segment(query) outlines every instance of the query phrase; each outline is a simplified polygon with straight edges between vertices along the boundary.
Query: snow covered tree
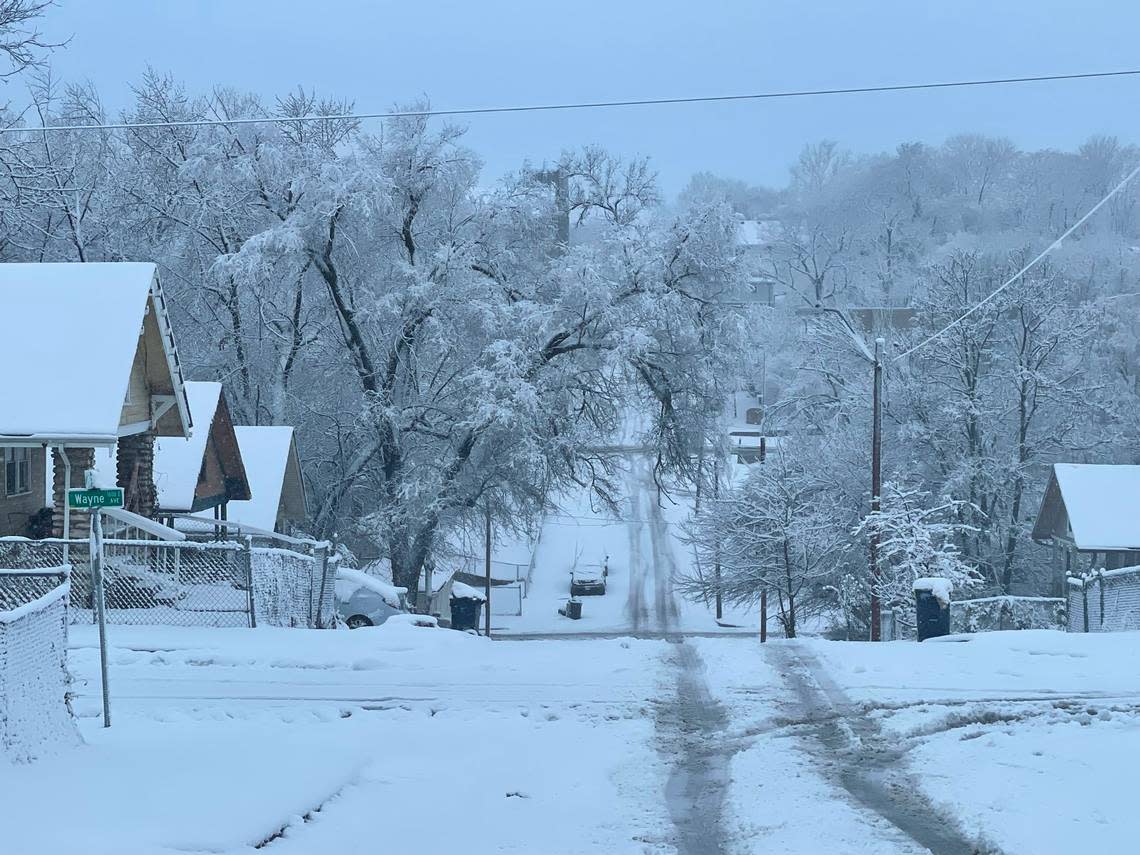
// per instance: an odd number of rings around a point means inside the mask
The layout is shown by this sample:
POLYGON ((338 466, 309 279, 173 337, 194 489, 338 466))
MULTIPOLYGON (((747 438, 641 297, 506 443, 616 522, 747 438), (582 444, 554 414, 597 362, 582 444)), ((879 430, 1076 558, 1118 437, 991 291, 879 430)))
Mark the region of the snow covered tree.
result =
POLYGON ((752 467, 742 484, 723 491, 717 498, 706 498, 687 530, 700 564, 707 568, 719 563, 721 570, 719 580, 707 573, 686 575, 674 581, 678 590, 694 598, 712 599, 718 585, 725 602, 737 605, 754 605, 766 590, 786 637, 795 637, 805 618, 821 613, 830 601, 828 585, 834 580, 837 562, 851 540, 841 521, 846 517, 827 481, 809 463, 811 451, 805 447, 792 451, 781 446, 764 464, 752 467))
POLYGON ((879 545, 878 578, 863 573, 863 583, 868 593, 876 592, 885 608, 909 605, 913 600, 912 587, 915 579, 932 577, 945 578, 958 590, 967 590, 980 581, 979 575, 964 559, 956 544, 962 525, 955 520, 960 503, 953 500, 932 503, 929 493, 890 482, 884 485, 880 510, 868 514, 854 530, 854 534, 866 540, 877 536, 879 545))

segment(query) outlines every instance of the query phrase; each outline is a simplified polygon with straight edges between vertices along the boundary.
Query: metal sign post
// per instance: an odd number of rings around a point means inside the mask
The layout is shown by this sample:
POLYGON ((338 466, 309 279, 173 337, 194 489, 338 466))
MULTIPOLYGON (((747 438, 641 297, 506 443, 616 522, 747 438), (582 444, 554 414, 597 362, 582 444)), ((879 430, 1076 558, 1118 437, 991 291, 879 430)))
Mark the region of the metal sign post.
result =
POLYGON ((108 662, 106 632, 103 563, 103 539, 101 513, 97 508, 92 511, 90 543, 91 559, 91 574, 98 624, 100 648, 100 661, 102 692, 104 727, 111 726, 108 675, 108 662))
POLYGON ((70 508, 90 510, 91 520, 89 544, 92 591, 95 604, 99 635, 101 681, 103 708, 104 727, 111 727, 108 673, 108 658, 106 637, 103 539, 101 507, 123 507, 123 490, 119 488, 100 490, 93 487, 95 474, 93 470, 88 470, 85 477, 86 489, 68 490, 68 503, 70 508))

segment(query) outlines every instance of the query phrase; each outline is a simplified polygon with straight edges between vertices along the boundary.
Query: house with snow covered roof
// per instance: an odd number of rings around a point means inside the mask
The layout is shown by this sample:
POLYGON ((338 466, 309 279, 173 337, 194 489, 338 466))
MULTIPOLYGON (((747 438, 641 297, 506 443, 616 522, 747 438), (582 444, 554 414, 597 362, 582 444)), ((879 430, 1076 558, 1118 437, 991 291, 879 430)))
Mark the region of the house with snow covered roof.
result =
POLYGON ((249 487, 250 499, 230 501, 228 505, 228 519, 251 529, 287 534, 303 526, 307 517, 307 501, 293 427, 285 426, 238 426, 234 428, 249 487))
POLYGON ((94 449, 117 447, 117 482, 126 489, 126 508, 148 516, 153 513, 156 497, 151 468, 154 437, 189 437, 192 427, 177 351, 155 265, 151 263, 0 263, 0 303, 7 323, 0 341, 4 396, 0 414, 0 445, 5 461, 4 495, 0 496, 0 534, 22 534, 31 494, 53 507, 53 534, 83 535, 87 516, 67 512, 65 489, 83 485, 84 472, 94 466, 94 449), (37 461, 46 449, 53 449, 53 486, 50 499, 44 495, 45 472, 37 461))
POLYGON ((216 382, 187 381, 184 385, 189 409, 195 428, 190 437, 159 437, 155 442, 153 470, 159 516, 181 513, 200 514, 211 510, 217 520, 227 520, 229 501, 250 501, 251 493, 236 434, 222 385, 216 382))
POLYGON ((735 243, 743 255, 748 275, 747 291, 739 296, 741 300, 767 306, 775 306, 782 297, 778 292, 776 280, 771 274, 763 260, 765 251, 781 238, 783 232, 782 226, 775 220, 740 220, 737 225, 735 243))
POLYGON ((1067 572, 1080 572, 1091 569, 1112 569, 1140 565, 1140 465, 1058 463, 1053 467, 1032 532, 1034 541, 1052 546, 1055 582, 1059 587, 1067 572))

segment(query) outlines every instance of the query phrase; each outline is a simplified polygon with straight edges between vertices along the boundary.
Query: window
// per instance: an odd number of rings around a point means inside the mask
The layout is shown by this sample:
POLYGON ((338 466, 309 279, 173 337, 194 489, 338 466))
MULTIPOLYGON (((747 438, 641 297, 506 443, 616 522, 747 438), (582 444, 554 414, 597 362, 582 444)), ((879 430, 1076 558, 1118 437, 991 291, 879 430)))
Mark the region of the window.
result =
POLYGON ((15 496, 29 493, 31 489, 30 484, 30 452, 29 448, 14 447, 4 448, 5 476, 5 490, 7 496, 15 496))

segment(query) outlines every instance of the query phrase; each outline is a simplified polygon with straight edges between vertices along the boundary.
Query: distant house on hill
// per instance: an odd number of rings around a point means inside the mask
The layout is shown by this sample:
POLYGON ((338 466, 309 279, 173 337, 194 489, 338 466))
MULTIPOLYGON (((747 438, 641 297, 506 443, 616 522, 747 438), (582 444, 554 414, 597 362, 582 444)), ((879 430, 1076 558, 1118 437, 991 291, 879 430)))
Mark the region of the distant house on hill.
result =
POLYGON ((1140 465, 1074 464, 1060 463, 1053 467, 1032 532, 1034 541, 1053 546, 1054 588, 1060 589, 1066 572, 1079 572, 1091 569, 1112 569, 1140 565, 1140 465))
POLYGON ((783 235, 783 227, 779 222, 772 220, 742 220, 737 224, 736 243, 744 255, 748 278, 747 292, 739 296, 742 301, 760 305, 775 306, 782 295, 778 294, 776 279, 768 272, 764 259, 764 252, 783 235))
POLYGON ((148 516, 153 513, 156 499, 152 467, 154 437, 189 437, 192 425, 183 387, 182 374, 155 265, 150 263, 0 264, 0 304, 6 324, 0 339, 0 364, 3 368, 3 404, 0 408, 0 457, 4 462, 3 491, 0 495, 0 534, 25 534, 29 519, 46 503, 53 507, 52 529, 55 535, 83 536, 86 531, 87 515, 67 512, 65 489, 83 486, 85 470, 94 468, 94 449, 117 447, 117 483, 126 490, 126 508, 148 516), (46 473, 45 449, 52 449, 54 468, 51 499, 44 496, 46 473))
POLYGON ((248 500, 229 501, 227 519, 255 529, 285 533, 303 525, 307 517, 306 496, 293 428, 286 426, 238 426, 234 428, 247 478, 250 495, 248 500))
POLYGON ((251 494, 236 435, 221 383, 188 381, 185 386, 189 409, 195 425, 192 437, 162 437, 155 442, 154 479, 158 497, 157 510, 159 514, 214 512, 215 519, 228 519, 228 502, 250 500, 251 494))

